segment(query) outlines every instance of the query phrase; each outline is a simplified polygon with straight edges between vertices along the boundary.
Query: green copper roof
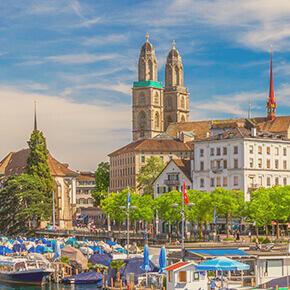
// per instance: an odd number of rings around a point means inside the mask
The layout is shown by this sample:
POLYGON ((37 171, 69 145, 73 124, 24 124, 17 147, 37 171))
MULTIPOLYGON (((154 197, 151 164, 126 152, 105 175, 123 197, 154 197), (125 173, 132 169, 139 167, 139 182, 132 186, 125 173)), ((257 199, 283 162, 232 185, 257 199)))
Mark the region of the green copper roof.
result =
POLYGON ((162 88, 162 83, 160 82, 158 82, 150 80, 148 81, 143 81, 135 82, 133 83, 133 87, 151 87, 162 88))

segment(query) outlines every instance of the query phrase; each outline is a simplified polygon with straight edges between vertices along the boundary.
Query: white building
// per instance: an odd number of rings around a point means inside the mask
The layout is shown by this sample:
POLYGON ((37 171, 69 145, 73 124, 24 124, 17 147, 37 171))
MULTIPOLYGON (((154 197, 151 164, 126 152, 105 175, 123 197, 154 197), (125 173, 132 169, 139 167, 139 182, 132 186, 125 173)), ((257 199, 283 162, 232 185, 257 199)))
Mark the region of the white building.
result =
POLYGON ((271 187, 278 184, 283 186, 290 184, 290 144, 289 135, 271 133, 263 131, 258 131, 256 127, 250 130, 245 127, 237 127, 198 141, 194 141, 194 158, 192 172, 193 188, 202 191, 211 191, 218 187, 245 191, 245 200, 249 200, 251 190, 261 187, 271 187))
POLYGON ((167 271, 166 288, 167 290, 184 289, 198 289, 207 290, 207 272, 205 271, 201 272, 196 270, 194 262, 179 262, 164 269, 167 271))

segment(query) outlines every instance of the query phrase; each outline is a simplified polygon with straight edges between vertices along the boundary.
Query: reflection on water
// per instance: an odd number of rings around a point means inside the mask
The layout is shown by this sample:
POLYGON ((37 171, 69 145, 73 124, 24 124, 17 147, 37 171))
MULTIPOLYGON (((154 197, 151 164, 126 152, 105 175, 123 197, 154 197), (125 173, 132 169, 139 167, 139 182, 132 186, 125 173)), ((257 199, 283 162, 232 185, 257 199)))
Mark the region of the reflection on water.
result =
POLYGON ((94 289, 98 289, 96 285, 96 284, 76 285, 72 284, 72 285, 61 284, 57 284, 49 283, 42 286, 35 286, 29 285, 25 286, 8 284, 1 283, 0 285, 0 289, 2 290, 3 289, 7 290, 11 289, 24 290, 77 290, 94 289))

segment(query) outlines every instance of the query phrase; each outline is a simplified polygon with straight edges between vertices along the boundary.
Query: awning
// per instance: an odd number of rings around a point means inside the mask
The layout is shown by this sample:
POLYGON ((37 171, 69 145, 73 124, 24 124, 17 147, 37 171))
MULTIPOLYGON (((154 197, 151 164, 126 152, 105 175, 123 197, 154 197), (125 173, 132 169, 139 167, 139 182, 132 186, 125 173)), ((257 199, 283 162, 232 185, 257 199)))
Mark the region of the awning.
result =
POLYGON ((86 215, 83 216, 77 220, 83 220, 88 216, 86 215))
POLYGON ((215 257, 220 256, 237 257, 250 256, 250 254, 240 250, 236 249, 193 249, 191 250, 187 250, 187 251, 199 256, 203 258, 211 258, 215 257))

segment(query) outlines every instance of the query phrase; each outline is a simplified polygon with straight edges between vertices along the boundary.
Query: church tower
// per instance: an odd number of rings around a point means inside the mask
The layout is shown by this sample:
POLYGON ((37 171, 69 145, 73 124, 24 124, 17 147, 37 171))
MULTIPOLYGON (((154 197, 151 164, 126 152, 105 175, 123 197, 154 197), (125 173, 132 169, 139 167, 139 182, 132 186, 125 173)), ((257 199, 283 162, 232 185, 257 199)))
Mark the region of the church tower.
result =
POLYGON ((267 111, 267 120, 271 121, 272 120, 276 117, 276 111, 277 105, 274 96, 273 77, 273 52, 271 47, 271 55, 270 74, 270 79, 269 96, 268 101, 266 105, 267 111))
POLYGON ((133 100, 132 105, 132 127, 133 141, 140 139, 152 138, 164 131, 163 120, 163 91, 162 84, 157 81, 157 60, 153 46, 149 41, 149 37, 147 33, 146 40, 141 49, 138 65, 138 82, 133 82, 132 96, 133 100))
POLYGON ((164 103, 164 129, 165 131, 171 122, 188 122, 189 118, 189 96, 188 89, 183 86, 183 67, 181 57, 179 51, 175 47, 175 41, 172 42, 173 48, 168 54, 165 70, 165 80, 164 103))

